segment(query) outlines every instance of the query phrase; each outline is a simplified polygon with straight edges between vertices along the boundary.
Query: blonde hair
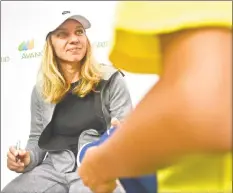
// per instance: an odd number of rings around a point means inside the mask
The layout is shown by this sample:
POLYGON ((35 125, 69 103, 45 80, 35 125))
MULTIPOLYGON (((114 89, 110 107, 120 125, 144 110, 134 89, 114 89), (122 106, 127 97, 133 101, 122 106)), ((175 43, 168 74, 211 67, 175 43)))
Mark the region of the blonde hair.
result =
MULTIPOLYGON (((70 84, 68 84, 59 69, 59 65, 57 61, 57 58, 55 54, 52 46, 51 39, 48 37, 45 44, 44 49, 41 66, 39 73, 38 81, 40 82, 41 89, 41 93, 44 98, 46 102, 57 103, 62 100, 62 99, 69 90, 70 88, 70 84)), ((96 86, 99 82, 101 78, 101 74, 99 70, 97 62, 93 58, 92 54, 90 41, 87 39, 88 42, 86 54, 82 60, 81 63, 80 79, 80 83, 73 89, 73 93, 81 97, 85 96, 90 92, 95 89, 96 86)))

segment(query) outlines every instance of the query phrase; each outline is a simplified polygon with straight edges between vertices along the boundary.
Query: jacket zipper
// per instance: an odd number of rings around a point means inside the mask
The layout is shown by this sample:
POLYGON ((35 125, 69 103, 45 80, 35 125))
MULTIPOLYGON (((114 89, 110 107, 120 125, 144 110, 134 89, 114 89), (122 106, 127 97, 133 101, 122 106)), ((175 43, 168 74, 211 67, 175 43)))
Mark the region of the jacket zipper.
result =
POLYGON ((106 84, 104 84, 103 88, 101 90, 100 97, 102 105, 101 104, 101 109, 103 117, 105 124, 107 130, 108 128, 108 124, 107 123, 106 116, 104 116, 105 114, 104 115, 103 104, 103 100, 102 102, 103 98, 103 92, 106 87, 106 84))
MULTIPOLYGON (((114 77, 117 76, 118 72, 117 70, 115 73, 114 72, 108 81, 107 79, 107 81, 104 85, 101 91, 101 98, 100 96, 101 100, 102 103, 103 97, 103 92, 106 87, 107 84, 111 84, 109 83, 113 80, 112 79, 116 78, 114 77)), ((106 116, 104 116, 105 126, 106 124, 106 130, 110 129, 108 128, 108 124, 106 118, 106 116)), ((104 115, 103 105, 101 105, 102 114, 104 115)))

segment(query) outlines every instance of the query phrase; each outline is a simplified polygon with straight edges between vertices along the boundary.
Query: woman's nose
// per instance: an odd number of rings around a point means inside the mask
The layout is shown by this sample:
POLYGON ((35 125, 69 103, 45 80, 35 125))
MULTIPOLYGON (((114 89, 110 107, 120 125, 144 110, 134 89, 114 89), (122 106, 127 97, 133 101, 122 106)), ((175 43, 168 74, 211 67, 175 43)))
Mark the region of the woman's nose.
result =
POLYGON ((73 34, 71 35, 70 36, 70 43, 79 43, 80 41, 78 35, 74 34, 73 34))

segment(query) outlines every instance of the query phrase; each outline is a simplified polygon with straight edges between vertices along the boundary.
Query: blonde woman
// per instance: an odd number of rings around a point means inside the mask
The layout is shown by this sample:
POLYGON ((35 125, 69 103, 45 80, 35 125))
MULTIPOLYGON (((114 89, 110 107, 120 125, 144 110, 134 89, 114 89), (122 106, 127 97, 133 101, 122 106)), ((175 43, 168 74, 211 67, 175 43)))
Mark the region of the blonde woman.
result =
POLYGON ((111 183, 117 178, 137 176, 156 172, 158 181, 158 193, 199 193, 216 192, 228 193, 232 192, 232 49, 232 1, 140 1, 128 2, 119 2, 116 14, 116 25, 113 45, 110 55, 110 60, 119 68, 136 73, 148 73, 160 75, 160 79, 147 94, 129 117, 107 142, 100 146, 87 151, 79 171, 84 183, 90 187, 95 193, 104 192, 111 192, 111 183), (102 165, 96 164, 96 162, 102 163, 102 165))
MULTIPOLYGON (((81 180, 77 173, 77 162, 76 158, 78 150, 83 144, 97 139, 113 124, 119 124, 130 111, 132 107, 130 96, 125 83, 120 72, 110 67, 98 67, 92 57, 91 46, 86 33, 86 29, 90 28, 91 24, 86 18, 80 15, 72 15, 70 11, 65 11, 59 14, 54 21, 55 25, 48 30, 40 75, 37 83, 33 90, 31 100, 31 130, 29 139, 25 149, 17 150, 13 147, 9 148, 7 166, 11 170, 22 174, 8 184, 2 191, 4 193, 34 193, 38 192, 49 193, 73 193, 80 192, 87 193, 92 191, 83 185, 81 180), (110 122, 113 118, 118 122, 110 122)), ((120 189, 116 188, 115 192, 120 192, 120 189)))

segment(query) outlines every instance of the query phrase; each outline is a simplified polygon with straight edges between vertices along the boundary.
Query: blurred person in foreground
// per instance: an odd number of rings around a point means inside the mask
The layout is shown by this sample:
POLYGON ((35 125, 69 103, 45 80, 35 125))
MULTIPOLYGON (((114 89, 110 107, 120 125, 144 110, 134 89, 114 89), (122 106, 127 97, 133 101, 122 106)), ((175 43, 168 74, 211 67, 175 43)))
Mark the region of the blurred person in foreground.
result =
POLYGON ((95 193, 108 193, 112 192, 110 184, 117 178, 131 177, 158 172, 158 193, 217 192, 232 193, 232 102, 232 15, 232 1, 157 1, 141 2, 119 2, 116 12, 116 20, 113 45, 110 54, 110 59, 116 67, 134 73, 158 74, 161 78, 146 95, 133 112, 108 141, 98 147, 88 150, 78 171, 85 185, 89 186, 95 193))

